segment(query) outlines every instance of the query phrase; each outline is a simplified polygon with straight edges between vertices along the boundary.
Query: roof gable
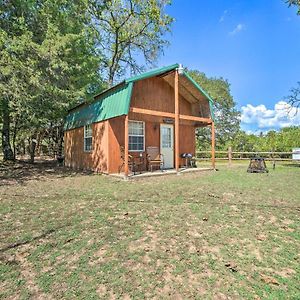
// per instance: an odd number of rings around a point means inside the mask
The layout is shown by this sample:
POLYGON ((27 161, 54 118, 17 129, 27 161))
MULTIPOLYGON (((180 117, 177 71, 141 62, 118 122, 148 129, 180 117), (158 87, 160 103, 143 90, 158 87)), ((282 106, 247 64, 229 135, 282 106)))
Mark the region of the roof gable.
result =
MULTIPOLYGON (((130 77, 117 85, 99 94, 94 97, 95 100, 91 103, 81 104, 71 110, 66 118, 64 129, 68 130, 89 124, 106 120, 115 117, 128 114, 132 92, 132 89, 134 82, 156 76, 159 76, 174 71, 180 67, 178 63, 149 71, 136 76, 130 77)), ((210 109, 212 118, 214 119, 213 108, 213 101, 209 95, 203 90, 201 86, 190 77, 188 73, 182 70, 179 76, 184 76, 209 102, 210 109)))

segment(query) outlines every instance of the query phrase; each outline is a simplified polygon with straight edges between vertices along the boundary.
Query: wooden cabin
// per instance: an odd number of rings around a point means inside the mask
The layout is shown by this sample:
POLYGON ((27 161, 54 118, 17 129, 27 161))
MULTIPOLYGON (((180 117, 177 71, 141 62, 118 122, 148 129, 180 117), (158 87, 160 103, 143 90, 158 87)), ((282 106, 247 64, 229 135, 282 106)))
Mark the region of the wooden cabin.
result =
POLYGON ((158 168, 179 170, 186 165, 186 159, 181 157, 184 152, 195 156, 195 131, 196 127, 211 126, 212 132, 212 165, 214 169, 214 127, 212 105, 212 100, 208 95, 184 70, 179 63, 158 69, 130 78, 95 96, 94 101, 80 105, 70 110, 66 118, 64 139, 65 143, 65 165, 77 169, 87 169, 109 174, 121 173, 127 176, 132 172, 132 162, 136 161, 135 165, 142 171, 147 171, 150 151, 158 152, 157 160, 162 160, 158 168))

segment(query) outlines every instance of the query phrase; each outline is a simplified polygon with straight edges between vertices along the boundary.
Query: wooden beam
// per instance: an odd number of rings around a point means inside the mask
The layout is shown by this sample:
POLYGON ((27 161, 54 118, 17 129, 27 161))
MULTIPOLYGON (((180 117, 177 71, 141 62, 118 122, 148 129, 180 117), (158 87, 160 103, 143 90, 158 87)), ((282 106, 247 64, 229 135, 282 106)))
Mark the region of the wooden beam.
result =
POLYGON ((179 154, 180 149, 179 138, 179 114, 179 98, 178 79, 178 70, 175 71, 174 82, 174 90, 175 110, 175 166, 176 172, 179 172, 179 162, 180 164, 179 158, 180 152, 179 154))
POLYGON ((215 129, 214 122, 212 122, 211 125, 211 154, 212 164, 212 168, 215 169, 215 129))
POLYGON ((180 113, 180 119, 192 121, 205 123, 210 124, 212 123, 212 120, 209 118, 198 117, 194 116, 186 115, 181 115, 180 113))
POLYGON ((124 135, 125 135, 124 139, 125 143, 124 148, 124 161, 125 159, 124 166, 124 170, 125 180, 128 176, 129 170, 128 162, 129 158, 128 152, 129 146, 128 127, 128 115, 126 115, 125 118, 125 126, 124 135))
POLYGON ((172 118, 175 118, 175 114, 171 113, 158 111, 145 109, 133 107, 131 107, 130 110, 130 112, 135 113, 151 115, 156 116, 172 118))
MULTIPOLYGON (((144 109, 140 108, 132 107, 130 108, 130 112, 134 113, 145 114, 155 116, 165 117, 170 118, 174 118, 175 120, 175 114, 173 113, 159 111, 144 109)), ((193 121, 198 122, 210 124, 212 123, 212 120, 210 118, 206 118, 194 116, 186 115, 179 114, 179 118, 183 120, 193 121)))

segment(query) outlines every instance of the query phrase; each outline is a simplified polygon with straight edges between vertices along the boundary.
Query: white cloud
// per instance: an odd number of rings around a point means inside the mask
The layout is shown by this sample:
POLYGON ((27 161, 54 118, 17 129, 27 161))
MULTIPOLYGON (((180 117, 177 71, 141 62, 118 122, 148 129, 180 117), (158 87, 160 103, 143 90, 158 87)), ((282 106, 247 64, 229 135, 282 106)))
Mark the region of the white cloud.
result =
POLYGON ((257 128, 267 130, 284 128, 282 127, 296 126, 300 125, 300 111, 297 111, 296 108, 290 106, 287 102, 283 101, 279 101, 274 105, 274 109, 268 109, 263 104, 256 106, 249 104, 241 108, 241 122, 245 124, 251 125, 257 128))
POLYGON ((223 14, 222 15, 219 20, 219 23, 222 23, 225 19, 226 14, 227 16, 228 11, 229 10, 224 10, 223 14))
POLYGON ((241 24, 238 24, 230 33, 229 31, 229 35, 235 35, 245 29, 245 25, 240 23, 241 24))

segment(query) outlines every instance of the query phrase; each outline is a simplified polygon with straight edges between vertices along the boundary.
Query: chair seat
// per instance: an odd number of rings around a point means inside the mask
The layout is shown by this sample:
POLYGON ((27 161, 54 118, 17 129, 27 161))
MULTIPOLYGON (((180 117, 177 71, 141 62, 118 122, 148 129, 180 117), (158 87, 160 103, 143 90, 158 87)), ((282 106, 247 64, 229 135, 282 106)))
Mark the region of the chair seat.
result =
POLYGON ((162 163, 162 161, 160 160, 149 160, 149 163, 162 163))

